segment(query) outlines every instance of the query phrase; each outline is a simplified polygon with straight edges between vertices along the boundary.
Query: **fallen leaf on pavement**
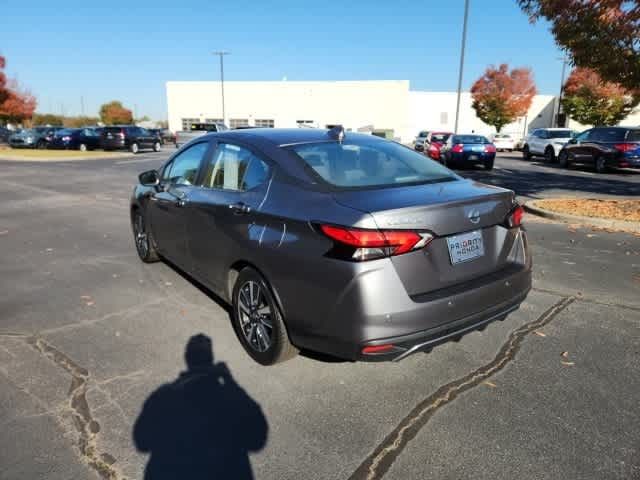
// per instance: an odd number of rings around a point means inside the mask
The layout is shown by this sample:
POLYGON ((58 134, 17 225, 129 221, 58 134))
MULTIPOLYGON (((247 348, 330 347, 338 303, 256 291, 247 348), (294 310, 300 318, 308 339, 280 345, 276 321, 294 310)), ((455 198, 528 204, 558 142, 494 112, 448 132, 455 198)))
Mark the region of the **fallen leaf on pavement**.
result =
POLYGON ((632 279, 636 282, 640 282, 640 274, 637 274, 632 277, 632 279))
POLYGON ((80 298, 84 300, 90 300, 91 298, 91 296, 87 295, 82 295, 80 298))
POLYGON ((92 301, 88 301, 87 303, 86 301, 86 306, 92 306, 96 303, 92 301))
POLYGON ((594 234, 588 234, 586 235, 588 238, 592 238, 598 236, 594 234))
POLYGON ((488 386, 492 388, 497 388, 497 385, 492 382, 488 381, 484 381, 483 383, 488 386))
POLYGON ((572 366, 576 364, 573 362, 565 361, 561 361, 562 364, 568 366, 572 366))
POLYGON ((171 286, 173 284, 170 282, 165 282, 166 287, 167 286, 171 286))
POLYGON ((7 230, 2 230, 1 232, 0 230, 0 235, 5 235, 9 233, 9 231, 7 230))
POLYGON ((535 334, 541 337, 546 337, 546 334, 544 332, 540 331, 534 331, 534 335, 535 334))

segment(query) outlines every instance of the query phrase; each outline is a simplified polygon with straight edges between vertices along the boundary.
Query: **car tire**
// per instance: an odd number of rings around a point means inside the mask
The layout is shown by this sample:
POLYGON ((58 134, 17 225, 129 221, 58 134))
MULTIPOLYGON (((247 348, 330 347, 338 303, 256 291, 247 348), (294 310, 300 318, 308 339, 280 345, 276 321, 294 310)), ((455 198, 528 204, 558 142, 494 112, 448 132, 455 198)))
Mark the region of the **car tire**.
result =
POLYGON ((154 239, 151 232, 148 228, 147 223, 144 216, 140 210, 136 209, 133 213, 132 218, 132 227, 136 249, 140 259, 146 263, 150 263, 157 262, 160 258, 156 248, 154 239))
POLYGON ((570 162, 569 156, 567 151, 563 150, 559 153, 558 159, 559 163, 559 165, 563 168, 569 168, 570 162))
POLYGON ((528 145, 524 145, 522 153, 524 161, 525 160, 531 160, 532 156, 528 145))
POLYGON ((87 145, 82 143, 82 144, 79 145, 79 150, 83 152, 86 152, 88 150, 87 145))
POLYGON ((139 145, 135 142, 134 142, 130 145, 130 149, 131 153, 136 154, 139 152, 139 145))
POLYGON ((554 163, 555 161, 555 151, 554 153, 553 147, 549 146, 545 149, 544 155, 544 159, 546 163, 554 163))
POLYGON ((46 149, 47 147, 47 143, 43 140, 39 140, 36 145, 36 149, 46 149))
POLYGON ((595 168, 597 173, 606 173, 608 170, 605 157, 601 155, 600 155, 595 158, 595 168))
POLYGON ((153 151, 156 152, 160 152, 161 150, 161 146, 160 142, 155 142, 153 146, 153 151))
POLYGON ((485 169, 489 171, 493 170, 494 166, 494 159, 490 159, 492 160, 488 160, 484 161, 484 165, 485 169))
POLYGON ((254 268, 246 267, 239 273, 232 292, 232 322, 238 338, 247 353, 257 362, 263 365, 273 365, 287 360, 297 355, 298 351, 290 342, 281 312, 276 302, 269 284, 254 268))

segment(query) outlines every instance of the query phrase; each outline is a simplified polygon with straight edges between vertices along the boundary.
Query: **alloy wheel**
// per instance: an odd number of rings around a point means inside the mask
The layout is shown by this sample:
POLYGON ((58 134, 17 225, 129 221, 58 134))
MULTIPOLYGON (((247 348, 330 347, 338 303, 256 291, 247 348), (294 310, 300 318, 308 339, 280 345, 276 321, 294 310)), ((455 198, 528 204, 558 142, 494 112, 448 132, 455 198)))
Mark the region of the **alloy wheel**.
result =
POLYGON ((145 258, 149 251, 149 247, 148 238, 144 224, 144 220, 142 215, 138 213, 135 217, 134 224, 134 230, 136 247, 141 258, 145 258))
POLYGON ((271 306, 260 285, 253 280, 249 280, 241 286, 238 291, 237 308, 237 313, 241 329, 247 343, 257 352, 265 352, 272 346, 273 324, 273 311, 271 306))

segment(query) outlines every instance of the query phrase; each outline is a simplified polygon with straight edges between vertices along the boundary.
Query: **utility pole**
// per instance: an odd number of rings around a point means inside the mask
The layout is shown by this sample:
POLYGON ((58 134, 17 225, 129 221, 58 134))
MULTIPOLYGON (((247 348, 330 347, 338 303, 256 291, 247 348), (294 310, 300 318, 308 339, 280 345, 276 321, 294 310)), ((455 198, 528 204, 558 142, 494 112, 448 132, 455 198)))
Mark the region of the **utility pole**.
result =
POLYGON ((221 88, 222 110, 222 119, 224 124, 226 120, 225 106, 224 91, 224 68, 223 63, 223 57, 231 53, 227 51, 215 51, 211 53, 214 55, 218 55, 220 60, 220 68, 221 88))
POLYGON ((460 104, 462 84, 466 39, 467 25, 469 5, 469 0, 465 0, 463 25, 462 40, 460 60, 457 93, 456 109, 455 118, 454 133, 458 134, 459 116, 460 104))
POLYGON ((568 58, 565 54, 560 60, 562 60, 561 82, 560 83, 560 91, 558 99, 558 106, 556 118, 556 126, 560 128, 559 120, 562 108, 562 104, 561 103, 564 91, 564 81, 565 77, 566 67, 568 63, 568 58))

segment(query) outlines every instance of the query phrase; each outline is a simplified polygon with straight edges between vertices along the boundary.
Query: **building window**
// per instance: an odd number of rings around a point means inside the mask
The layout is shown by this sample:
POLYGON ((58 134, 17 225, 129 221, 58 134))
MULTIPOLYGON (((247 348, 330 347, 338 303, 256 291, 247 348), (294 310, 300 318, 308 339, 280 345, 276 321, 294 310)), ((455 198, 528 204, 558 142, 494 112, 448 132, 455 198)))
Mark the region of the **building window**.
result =
POLYGON ((222 124, 224 123, 223 119, 215 118, 206 118, 205 121, 206 124, 222 124))
POLYGON ((201 122, 199 118, 182 118, 182 129, 183 131, 187 131, 191 130, 191 125, 194 124, 201 122))
POLYGON ((443 126, 444 125, 448 124, 448 112, 441 112, 440 115, 440 122, 443 126))
POLYGON ((274 128, 274 120, 272 119, 256 119, 255 122, 255 127, 270 128, 274 128))
POLYGON ((233 128, 248 127, 249 125, 248 119, 230 119, 230 128, 233 128))
POLYGON ((296 120, 298 127, 313 127, 314 125, 314 121, 312 120, 296 120))

